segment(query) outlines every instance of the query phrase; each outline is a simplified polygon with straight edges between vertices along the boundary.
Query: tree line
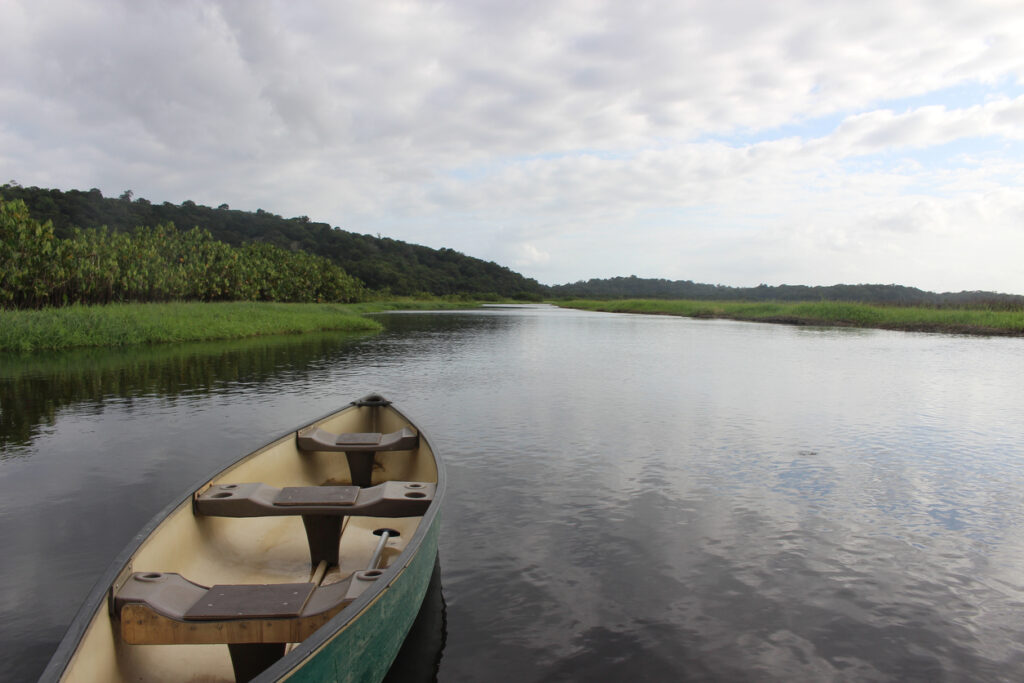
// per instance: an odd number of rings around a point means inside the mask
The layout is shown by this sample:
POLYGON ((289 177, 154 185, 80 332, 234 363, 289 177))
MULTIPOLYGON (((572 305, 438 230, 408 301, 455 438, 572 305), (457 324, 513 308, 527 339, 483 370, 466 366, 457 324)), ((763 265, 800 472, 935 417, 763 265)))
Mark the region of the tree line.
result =
POLYGON ((735 287, 698 283, 689 280, 677 281, 630 276, 590 280, 548 287, 549 293, 554 298, 619 299, 631 298, 724 301, 770 301, 783 302, 838 301, 902 306, 985 307, 1000 310, 1019 310, 1024 307, 1024 296, 983 291, 969 291, 937 293, 895 284, 870 284, 819 286, 787 285, 770 286, 765 284, 754 287, 735 287))
POLYGON ((213 301, 244 300, 290 302, 354 302, 366 297, 365 285, 328 259, 300 251, 288 251, 267 243, 253 242, 237 248, 214 238, 208 230, 197 227, 180 232, 172 222, 120 232, 107 227, 70 229, 63 238, 57 234, 51 220, 40 221, 32 217, 27 205, 22 200, 0 201, 0 308, 22 308, 118 302, 152 302, 182 300, 213 301))
POLYGON ((52 222, 56 237, 69 238, 75 226, 86 228, 106 226, 113 232, 128 232, 139 226, 165 225, 196 226, 208 231, 215 239, 235 247, 261 242, 292 252, 303 251, 328 259, 365 284, 368 289, 385 294, 404 295, 466 295, 479 298, 500 297, 539 301, 546 293, 544 286, 504 266, 468 256, 451 249, 436 249, 392 239, 346 231, 302 216, 287 218, 259 209, 254 212, 231 209, 226 203, 214 208, 187 200, 179 204, 151 202, 126 191, 117 198, 104 197, 99 189, 66 191, 33 187, 22 187, 13 181, 0 187, 0 197, 10 200, 21 199, 26 203, 34 219, 52 222))

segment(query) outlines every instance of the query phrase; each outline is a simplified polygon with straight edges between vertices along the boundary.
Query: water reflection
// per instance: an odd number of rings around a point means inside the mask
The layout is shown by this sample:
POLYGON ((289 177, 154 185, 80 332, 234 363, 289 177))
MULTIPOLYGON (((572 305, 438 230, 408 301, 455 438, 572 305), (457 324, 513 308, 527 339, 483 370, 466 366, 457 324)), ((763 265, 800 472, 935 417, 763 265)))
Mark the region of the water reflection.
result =
POLYGON ((384 679, 384 683, 431 683, 437 680, 447 635, 446 606, 441 581, 440 559, 437 559, 423 603, 395 661, 384 679))
POLYGON ((280 378, 284 374, 308 376, 366 335, 325 332, 298 336, 272 336, 230 341, 127 347, 123 349, 85 349, 62 352, 26 354, 0 354, 0 458, 21 454, 44 427, 53 427, 57 412, 64 406, 96 410, 111 398, 130 399, 147 396, 174 397, 179 395, 208 393, 218 387, 257 385, 280 378))

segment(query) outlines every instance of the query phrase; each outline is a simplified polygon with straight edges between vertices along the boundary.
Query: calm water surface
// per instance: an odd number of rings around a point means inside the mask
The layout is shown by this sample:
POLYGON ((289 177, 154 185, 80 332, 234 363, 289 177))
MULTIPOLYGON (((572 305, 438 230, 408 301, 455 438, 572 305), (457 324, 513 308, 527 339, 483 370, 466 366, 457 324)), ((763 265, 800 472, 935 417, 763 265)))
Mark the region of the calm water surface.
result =
POLYGON ((740 681, 839 680, 1016 681, 1024 674, 1024 340, 806 328, 516 307, 467 312, 384 315, 385 334, 358 338, 330 334, 215 344, 0 358, 0 601, 0 651, 7 680, 30 680, 40 673, 85 594, 112 558, 151 516, 205 475, 298 424, 375 389, 390 397, 424 429, 448 463, 450 482, 441 543, 439 582, 419 633, 398 665, 431 681, 440 647, 440 681, 711 680, 740 681))

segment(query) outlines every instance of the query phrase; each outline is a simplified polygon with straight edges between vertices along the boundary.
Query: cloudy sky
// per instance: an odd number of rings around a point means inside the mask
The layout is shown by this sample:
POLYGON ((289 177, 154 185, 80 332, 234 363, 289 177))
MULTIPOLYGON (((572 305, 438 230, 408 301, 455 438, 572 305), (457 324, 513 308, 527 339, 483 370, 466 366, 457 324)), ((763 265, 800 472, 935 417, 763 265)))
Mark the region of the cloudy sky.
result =
POLYGON ((1024 294, 1024 5, 1018 0, 783 1, 753 0, 362 2, 306 1, 1 0, 0 13, 0 181, 65 189, 98 187, 109 197, 131 188, 137 197, 307 216, 348 230, 388 236, 496 261, 548 284, 630 274, 743 286, 770 284, 898 283, 936 290, 988 289, 1024 294))

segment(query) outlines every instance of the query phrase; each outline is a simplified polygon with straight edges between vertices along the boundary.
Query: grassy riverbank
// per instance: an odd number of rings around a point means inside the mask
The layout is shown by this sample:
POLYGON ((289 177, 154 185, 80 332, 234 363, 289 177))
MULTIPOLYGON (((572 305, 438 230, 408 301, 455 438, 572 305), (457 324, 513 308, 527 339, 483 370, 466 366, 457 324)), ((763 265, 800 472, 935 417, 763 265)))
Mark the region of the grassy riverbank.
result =
POLYGON ((356 332, 375 332, 381 329, 380 323, 359 315, 363 310, 354 310, 357 306, 341 304, 294 304, 230 302, 216 303, 117 304, 102 306, 81 306, 36 310, 0 310, 0 351, 27 351, 97 346, 122 346, 138 344, 228 339, 270 334, 293 333, 321 330, 342 330, 356 332))
POLYGON ((400 298, 352 304, 295 304, 256 302, 234 302, 212 303, 185 302, 80 306, 34 310, 0 310, 0 352, 20 352, 90 347, 115 347, 139 344, 236 339, 264 335, 298 333, 328 330, 373 333, 382 330, 382 325, 362 314, 395 310, 432 310, 472 308, 480 304, 451 298, 441 299, 400 298))
POLYGON ((758 302, 754 303, 677 300, 646 300, 637 299, 607 301, 585 300, 572 300, 556 302, 563 307, 597 311, 671 315, 699 318, 717 318, 801 325, 840 326, 965 334, 1024 336, 1024 311, 1001 311, 981 309, 940 308, 885 306, 829 301, 792 303, 758 302))
POLYGON ((400 297, 349 304, 296 304, 257 302, 229 302, 215 303, 185 302, 75 306, 34 310, 0 310, 0 352, 20 352, 92 347, 115 347, 139 344, 236 339, 256 336, 332 330, 371 333, 381 331, 382 325, 362 314, 401 310, 447 310, 477 308, 481 301, 450 296, 441 298, 400 297))

